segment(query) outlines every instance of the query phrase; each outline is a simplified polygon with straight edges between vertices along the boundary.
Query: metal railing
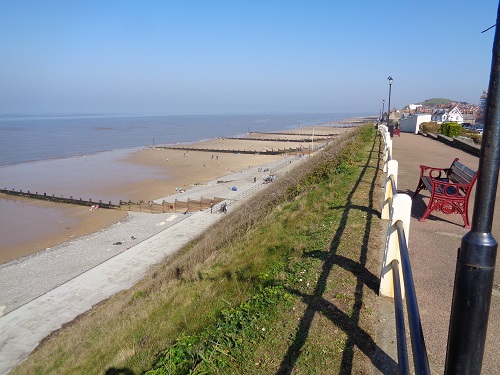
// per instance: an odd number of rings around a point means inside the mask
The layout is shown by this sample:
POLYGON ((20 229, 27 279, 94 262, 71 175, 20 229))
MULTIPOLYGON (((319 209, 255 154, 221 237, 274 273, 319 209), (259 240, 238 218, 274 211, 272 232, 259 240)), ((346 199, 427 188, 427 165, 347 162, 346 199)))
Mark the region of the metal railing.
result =
POLYGON ((399 374, 410 374, 403 303, 406 290, 406 304, 413 356, 413 362, 415 374, 430 374, 428 359, 422 329, 413 279, 408 252, 408 238, 411 208, 411 198, 406 194, 397 193, 397 171, 398 165, 397 161, 392 159, 392 142, 386 126, 379 126, 381 137, 383 141, 384 169, 387 173, 384 198, 381 213, 382 219, 389 219, 387 237, 385 247, 379 294, 383 296, 394 298, 398 360, 399 374))
POLYGON ((217 213, 222 212, 221 209, 222 206, 228 207, 234 203, 238 201, 247 197, 257 191, 261 189, 265 184, 264 182, 260 182, 255 185, 243 191, 237 195, 232 198, 227 199, 215 205, 212 209, 213 213, 217 213))

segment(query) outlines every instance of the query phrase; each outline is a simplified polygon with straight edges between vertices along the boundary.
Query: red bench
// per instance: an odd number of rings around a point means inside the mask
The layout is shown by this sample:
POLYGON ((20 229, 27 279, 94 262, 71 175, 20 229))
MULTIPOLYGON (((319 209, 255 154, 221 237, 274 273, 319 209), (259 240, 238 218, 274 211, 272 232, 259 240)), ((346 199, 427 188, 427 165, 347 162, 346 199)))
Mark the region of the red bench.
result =
POLYGON ((468 213, 468 203, 473 186, 477 178, 477 173, 461 163, 455 158, 450 167, 445 169, 432 167, 421 165, 420 178, 417 188, 413 196, 414 199, 422 189, 430 190, 431 196, 427 208, 420 221, 424 223, 432 211, 440 211, 446 214, 450 214, 457 213, 461 215, 464 221, 464 227, 470 228, 468 213))

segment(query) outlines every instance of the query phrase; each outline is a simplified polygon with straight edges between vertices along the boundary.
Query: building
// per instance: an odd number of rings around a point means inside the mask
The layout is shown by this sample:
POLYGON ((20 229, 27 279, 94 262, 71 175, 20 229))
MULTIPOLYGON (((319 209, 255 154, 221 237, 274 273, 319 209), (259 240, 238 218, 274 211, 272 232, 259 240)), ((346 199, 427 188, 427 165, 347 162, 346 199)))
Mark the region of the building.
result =
POLYGON ((431 121, 438 122, 436 123, 451 122, 462 123, 464 122, 464 118, 461 112, 457 106, 456 106, 451 109, 452 110, 443 109, 439 109, 435 110, 432 114, 431 121))
POLYGON ((411 114, 407 116, 402 116, 399 121, 399 124, 401 132, 413 133, 417 134, 419 131, 419 127, 422 123, 431 121, 432 115, 430 114, 411 114))
POLYGON ((422 107, 424 107, 420 104, 409 104, 408 107, 410 111, 410 112, 414 112, 418 109, 422 107))
POLYGON ((486 109, 487 99, 488 95, 488 91, 486 90, 485 89, 480 97, 480 109, 481 113, 484 113, 486 109))

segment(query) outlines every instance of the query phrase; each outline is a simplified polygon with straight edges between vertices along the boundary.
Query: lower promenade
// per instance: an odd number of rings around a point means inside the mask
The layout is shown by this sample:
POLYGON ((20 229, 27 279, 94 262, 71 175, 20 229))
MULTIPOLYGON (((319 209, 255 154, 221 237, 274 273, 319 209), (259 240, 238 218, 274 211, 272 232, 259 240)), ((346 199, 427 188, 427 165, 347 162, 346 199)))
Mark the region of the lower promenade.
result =
MULTIPOLYGON (((462 238, 469 230, 464 228, 461 216, 457 214, 449 215, 433 212, 425 223, 417 221, 424 214, 430 195, 425 189, 413 200, 409 239, 410 258, 426 344, 432 374, 442 374, 444 371, 448 331, 451 308, 457 253, 462 238)), ((463 151, 449 146, 431 138, 410 133, 402 133, 400 137, 393 137, 393 159, 398 160, 398 192, 406 193, 412 196, 417 186, 419 178, 419 164, 448 168, 454 158, 458 157, 462 163, 475 170, 478 168, 479 158, 463 151)), ((497 352, 500 347, 500 273, 497 266, 491 303, 486 345, 483 361, 482 374, 498 374, 500 367, 500 357, 497 352)), ((496 240, 500 241, 500 207, 496 206, 492 233, 496 240)), ((472 219, 474 189, 469 208, 472 219)), ((497 190, 497 201, 500 201, 500 194, 497 190)), ((388 343, 379 343, 383 347, 388 343)), ((395 319, 386 320, 392 323, 395 319)))

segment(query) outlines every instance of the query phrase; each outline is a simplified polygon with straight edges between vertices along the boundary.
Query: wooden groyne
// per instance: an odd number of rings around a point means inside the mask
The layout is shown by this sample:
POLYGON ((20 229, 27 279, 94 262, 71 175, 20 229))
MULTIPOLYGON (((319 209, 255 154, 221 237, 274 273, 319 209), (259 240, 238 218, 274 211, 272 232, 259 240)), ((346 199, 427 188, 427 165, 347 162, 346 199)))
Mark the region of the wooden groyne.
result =
MULTIPOLYGON (((315 136, 313 140, 311 137, 307 138, 297 139, 275 138, 270 138, 248 137, 228 137, 224 139, 238 140, 253 141, 278 142, 285 142, 306 143, 311 142, 326 141, 330 140, 333 136, 327 137, 323 137, 325 136, 321 135, 317 137, 315 136)), ((262 133, 265 134, 270 134, 268 133, 262 133)), ((338 136, 338 133, 337 135, 334 136, 338 136)))
POLYGON ((32 193, 28 190, 27 192, 23 192, 22 190, 16 191, 13 189, 0 189, 0 193, 15 196, 47 201, 52 202, 59 203, 63 203, 91 207, 97 205, 101 208, 110 209, 118 209, 121 207, 118 205, 113 205, 110 200, 108 203, 102 202, 102 200, 95 201, 91 199, 88 200, 84 200, 81 198, 76 199, 71 196, 68 198, 55 196, 55 194, 49 195, 45 193, 39 194, 38 192, 32 193))
MULTIPOLYGON (((339 133, 326 133, 328 134, 322 133, 317 134, 309 133, 297 133, 277 132, 251 132, 248 134, 267 134, 274 135, 295 136, 301 136, 308 137, 315 136, 313 137, 331 138, 339 136, 339 133)), ((340 126, 338 127, 334 127, 337 128, 352 128, 356 126, 340 126)))
POLYGON ((273 155, 279 155, 307 151, 309 148, 302 148, 304 149, 296 148, 279 148, 276 150, 273 149, 269 150, 262 150, 230 149, 208 148, 201 148, 185 146, 156 146, 155 149, 168 149, 190 151, 195 151, 217 153, 223 153, 246 154, 273 155))
POLYGON ((136 202, 120 200, 118 205, 114 204, 110 201, 106 203, 101 200, 95 201, 91 199, 87 200, 80 198, 76 199, 71 196, 68 198, 55 196, 55 194, 50 195, 45 193, 41 194, 37 192, 33 193, 29 191, 25 192, 21 190, 17 191, 13 189, 5 189, 0 189, 0 194, 8 195, 27 198, 48 201, 48 202, 61 203, 98 208, 124 210, 136 212, 155 213, 197 211, 204 210, 210 208, 211 204, 217 204, 225 200, 224 198, 215 197, 213 198, 206 198, 202 197, 197 200, 188 198, 186 201, 178 200, 171 202, 164 201, 160 204, 152 201, 147 202, 143 201, 136 202))

